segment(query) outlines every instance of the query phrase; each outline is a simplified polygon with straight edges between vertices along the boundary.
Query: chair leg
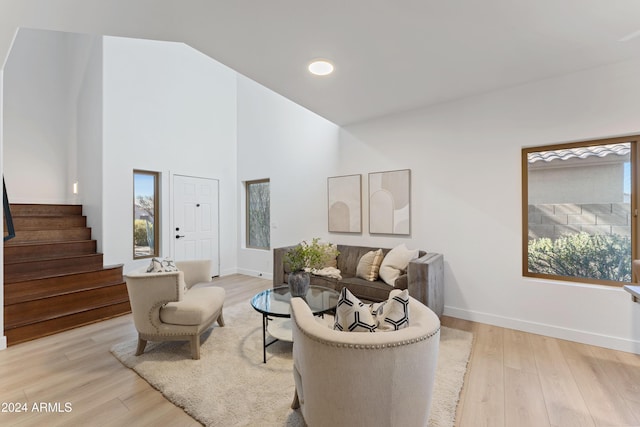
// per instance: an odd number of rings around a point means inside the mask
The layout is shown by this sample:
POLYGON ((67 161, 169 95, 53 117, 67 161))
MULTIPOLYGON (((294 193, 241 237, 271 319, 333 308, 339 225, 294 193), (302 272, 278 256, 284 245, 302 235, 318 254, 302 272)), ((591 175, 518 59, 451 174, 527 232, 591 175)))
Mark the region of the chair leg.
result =
POLYGON ((298 396, 297 389, 295 389, 295 392, 292 404, 291 405, 291 409, 295 409, 293 410, 300 408, 299 398, 298 396))
POLYGON ((199 335, 196 335, 192 336, 190 341, 191 343, 191 347, 192 359, 196 360, 200 359, 200 337, 199 335))
POLYGON ((147 341, 139 337, 138 339, 138 343, 135 355, 138 356, 142 354, 143 354, 145 348, 147 343, 147 341))
POLYGON ((221 312, 217 320, 217 322, 219 325, 220 326, 225 326, 225 324, 222 312, 221 312))

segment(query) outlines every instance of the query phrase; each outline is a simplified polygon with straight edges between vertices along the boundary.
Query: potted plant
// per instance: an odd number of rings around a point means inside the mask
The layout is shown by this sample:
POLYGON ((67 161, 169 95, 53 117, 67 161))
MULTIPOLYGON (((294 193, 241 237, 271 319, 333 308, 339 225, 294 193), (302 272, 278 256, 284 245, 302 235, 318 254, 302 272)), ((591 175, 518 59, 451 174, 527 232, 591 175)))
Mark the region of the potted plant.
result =
POLYGON ((305 296, 308 290, 310 282, 310 271, 324 268, 330 260, 338 255, 338 252, 334 245, 320 243, 320 239, 316 237, 312 239, 311 243, 304 241, 287 252, 284 257, 284 261, 289 267, 290 272, 288 279, 289 288, 292 296, 305 296))

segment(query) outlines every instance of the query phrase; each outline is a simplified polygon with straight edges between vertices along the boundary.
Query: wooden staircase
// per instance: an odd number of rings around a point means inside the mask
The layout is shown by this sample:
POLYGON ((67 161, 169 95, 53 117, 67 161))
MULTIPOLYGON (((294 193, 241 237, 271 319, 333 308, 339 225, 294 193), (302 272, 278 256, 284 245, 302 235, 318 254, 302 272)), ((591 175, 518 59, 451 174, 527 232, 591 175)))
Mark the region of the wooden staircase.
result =
POLYGON ((103 255, 96 252, 96 241, 91 239, 91 229, 86 227, 86 218, 82 214, 82 205, 56 205, 12 204, 11 209, 16 237, 4 243, 4 323, 8 346, 131 312, 122 272, 122 265, 103 267, 103 255))

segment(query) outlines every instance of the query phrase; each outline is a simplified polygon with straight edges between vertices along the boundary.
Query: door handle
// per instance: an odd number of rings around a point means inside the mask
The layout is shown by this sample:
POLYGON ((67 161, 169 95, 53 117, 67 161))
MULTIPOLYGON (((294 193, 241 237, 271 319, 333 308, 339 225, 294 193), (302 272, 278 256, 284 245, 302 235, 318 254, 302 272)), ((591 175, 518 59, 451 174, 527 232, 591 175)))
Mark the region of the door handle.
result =
POLYGON ((178 239, 182 237, 185 237, 185 235, 176 235, 176 237, 175 235, 176 239, 178 239))

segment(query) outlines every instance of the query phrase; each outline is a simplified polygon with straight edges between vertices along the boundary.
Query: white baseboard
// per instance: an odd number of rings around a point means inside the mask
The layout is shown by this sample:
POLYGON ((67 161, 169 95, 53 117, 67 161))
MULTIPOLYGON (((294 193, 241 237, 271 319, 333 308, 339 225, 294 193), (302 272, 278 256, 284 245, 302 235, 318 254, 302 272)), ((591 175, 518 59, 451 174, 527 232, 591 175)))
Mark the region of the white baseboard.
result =
POLYGON ((445 306, 444 311, 444 315, 471 321, 547 336, 597 346, 633 353, 640 354, 640 341, 637 341, 585 331, 518 319, 453 307, 445 306))
POLYGON ((6 336, 2 336, 0 339, 0 350, 3 350, 7 348, 7 341, 6 336))
POLYGON ((254 277, 258 277, 270 280, 274 279, 273 278, 273 274, 272 272, 270 273, 253 270, 245 269, 238 269, 236 273, 254 277))
POLYGON ((236 269, 227 269, 225 270, 221 270, 219 273, 219 277, 230 276, 228 275, 238 274, 238 270, 236 269))

